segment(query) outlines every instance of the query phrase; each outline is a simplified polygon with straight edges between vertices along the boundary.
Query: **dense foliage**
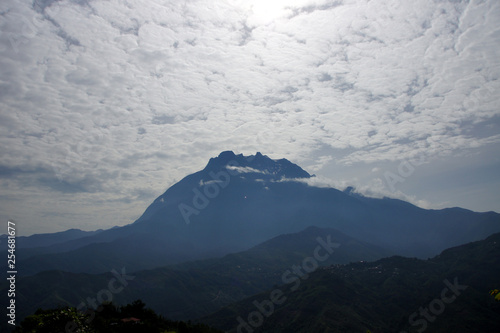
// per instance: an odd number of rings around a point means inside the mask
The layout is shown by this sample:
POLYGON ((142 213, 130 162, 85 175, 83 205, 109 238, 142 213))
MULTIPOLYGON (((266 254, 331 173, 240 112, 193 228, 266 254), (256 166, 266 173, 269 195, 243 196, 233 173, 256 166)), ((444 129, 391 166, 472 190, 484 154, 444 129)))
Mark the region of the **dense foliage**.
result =
MULTIPOLYGON (((333 237, 341 244, 323 264, 327 264, 299 278, 299 273, 286 275, 289 282, 283 281, 283 274, 299 264, 312 263, 303 258, 311 255, 316 245, 316 232, 277 238, 251 250, 217 259, 201 261, 136 273, 122 292, 114 295, 113 301, 118 304, 126 304, 137 298, 143 299, 158 313, 173 320, 182 320, 203 318, 199 321, 227 332, 251 333, 366 332, 455 332, 468 333, 497 331, 500 306, 498 289, 500 272, 500 234, 495 234, 484 240, 449 249, 434 258, 426 260, 396 256, 370 262, 356 260, 348 264, 331 264, 340 261, 351 260, 373 249, 346 238, 333 237), (239 318, 246 322, 246 326, 240 326, 239 318)), ((205 326, 166 320, 147 309, 141 301, 120 307, 106 303, 98 312, 85 315, 72 308, 54 308, 46 294, 63 304, 77 304, 88 295, 99 295, 98 288, 108 285, 113 275, 91 275, 52 271, 21 279, 18 298, 23 305, 37 302, 38 307, 51 310, 39 310, 22 321, 16 332, 66 332, 66 326, 71 322, 70 332, 216 332, 205 326), (28 298, 26 291, 36 291, 35 298, 28 298)))
POLYGON ((106 303, 100 306, 96 311, 90 310, 83 312, 78 311, 74 308, 61 308, 45 310, 39 309, 36 313, 25 318, 14 331, 14 333, 77 333, 149 333, 220 333, 221 331, 216 330, 202 324, 195 324, 178 321, 170 321, 158 315, 152 310, 146 307, 142 301, 138 300, 130 304, 120 307, 116 306, 111 303, 106 303))
MULTIPOLYGON (((314 249, 318 246, 317 237, 330 235, 333 241, 342 245, 321 264, 326 265, 365 260, 371 261, 388 256, 388 252, 379 248, 356 240, 333 229, 322 229, 312 227, 298 233, 279 236, 246 251, 232 254, 219 258, 185 263, 178 265, 137 272, 130 272, 127 266, 126 275, 132 277, 120 292, 113 294, 112 302, 122 305, 141 299, 156 312, 174 320, 186 320, 207 315, 224 306, 266 290, 276 284, 282 283, 282 273, 293 265, 301 262, 306 257, 313 255, 314 249)), ((55 308, 61 305, 76 306, 89 297, 95 298, 102 289, 106 289, 111 281, 116 278, 116 274, 89 274, 58 271, 46 271, 33 276, 19 277, 17 295, 17 301, 22 304, 17 313, 18 321, 40 308, 55 308)), ((9 283, 0 281, 0 293, 7 293, 9 283)))
POLYGON ((385 332, 459 332, 464 333, 497 332, 500 315, 500 303, 493 298, 498 294, 493 288, 497 287, 500 275, 500 234, 495 234, 487 239, 447 250, 435 258, 424 260, 394 256, 373 262, 361 262, 320 268, 300 281, 300 285, 294 290, 294 283, 278 286, 276 290, 283 291, 279 301, 271 305, 271 290, 226 307, 203 319, 205 323, 213 325, 228 332, 236 332, 239 326, 242 333, 278 333, 292 332, 297 333, 320 332, 365 332, 369 330, 374 333, 385 332))

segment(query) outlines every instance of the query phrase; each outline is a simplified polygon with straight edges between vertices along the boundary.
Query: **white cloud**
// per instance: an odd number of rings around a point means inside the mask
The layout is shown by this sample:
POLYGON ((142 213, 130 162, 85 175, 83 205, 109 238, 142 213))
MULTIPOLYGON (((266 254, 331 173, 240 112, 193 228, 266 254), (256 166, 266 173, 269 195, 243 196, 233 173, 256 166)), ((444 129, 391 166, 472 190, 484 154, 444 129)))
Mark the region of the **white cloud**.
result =
POLYGON ((265 174, 269 174, 269 172, 256 169, 249 167, 242 167, 230 165, 229 165, 225 167, 227 168, 226 169, 237 172, 238 173, 254 173, 265 174))
MULTIPOLYGON (((462 3, 417 1, 412 2, 316 1, 272 2, 226 1, 148 2, 94 1, 77 3, 66 0, 45 2, 43 10, 29 1, 6 0, 0 4, 0 114, 2 167, 22 173, 29 169, 30 188, 20 177, 6 180, 1 195, 29 202, 33 208, 28 212, 24 206, 12 204, 2 206, 2 210, 35 224, 36 210, 53 211, 39 197, 48 192, 57 201, 63 191, 74 191, 72 205, 84 215, 97 216, 85 208, 88 202, 100 202, 98 210, 134 200, 133 190, 150 194, 141 202, 124 209, 124 216, 136 216, 152 198, 175 180, 203 167, 208 159, 223 150, 232 149, 248 153, 258 151, 299 162, 309 160, 325 147, 346 152, 338 160, 324 155, 311 170, 320 172, 329 162, 344 165, 400 160, 420 154, 439 156, 465 149, 479 149, 487 144, 498 144, 500 137, 495 131, 483 132, 484 124, 497 116, 500 97, 500 54, 497 23, 500 18, 500 4, 495 1, 462 3)), ((130 219, 106 217, 111 225, 129 223, 130 219)), ((69 223, 66 217, 59 217, 59 224, 69 223)), ((89 219, 75 218, 76 224, 89 219)))

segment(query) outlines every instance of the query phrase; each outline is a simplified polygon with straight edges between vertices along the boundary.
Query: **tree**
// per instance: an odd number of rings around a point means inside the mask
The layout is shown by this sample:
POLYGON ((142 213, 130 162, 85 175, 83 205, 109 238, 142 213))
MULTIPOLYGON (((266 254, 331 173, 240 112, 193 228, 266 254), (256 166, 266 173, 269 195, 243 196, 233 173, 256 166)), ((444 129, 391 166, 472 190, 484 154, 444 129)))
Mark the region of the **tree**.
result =
POLYGON ((46 310, 39 309, 32 315, 26 317, 14 331, 16 333, 57 333, 62 332, 85 333, 93 333, 97 332, 89 325, 89 316, 76 310, 75 308, 65 307, 66 308, 61 308, 46 310))
POLYGON ((93 312, 88 315, 69 307, 46 310, 38 309, 36 313, 25 318, 13 332, 17 333, 122 333, 160 333, 165 332, 188 333, 220 333, 222 332, 202 324, 195 324, 170 321, 156 314, 153 310, 146 307, 145 303, 140 300, 137 300, 120 308, 110 302, 102 304, 98 312, 93 312), (124 320, 122 319, 136 318, 133 320, 124 320))
POLYGON ((500 301, 500 290, 496 289, 490 291, 490 295, 492 295, 495 299, 496 301, 500 301))

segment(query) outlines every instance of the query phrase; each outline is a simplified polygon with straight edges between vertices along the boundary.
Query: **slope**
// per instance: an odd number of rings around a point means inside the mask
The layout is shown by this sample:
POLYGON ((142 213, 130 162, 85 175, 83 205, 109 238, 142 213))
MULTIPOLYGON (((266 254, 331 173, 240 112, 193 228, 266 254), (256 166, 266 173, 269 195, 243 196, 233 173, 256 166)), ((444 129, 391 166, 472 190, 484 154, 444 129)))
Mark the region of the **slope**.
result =
MULTIPOLYGON (((319 245, 318 236, 322 242, 335 244, 334 251, 317 264, 327 265, 362 260, 373 260, 389 255, 388 251, 354 239, 335 230, 311 227, 301 232, 279 236, 263 243, 247 251, 228 255, 222 258, 186 263, 179 265, 132 273, 124 266, 115 267, 114 273, 96 274, 73 273, 58 271, 48 271, 24 278, 18 278, 16 301, 23 306, 18 311, 19 317, 32 313, 38 308, 50 308, 62 305, 78 307, 82 303, 88 306, 99 300, 111 301, 122 304, 141 298, 156 311, 172 319, 193 319, 210 313, 223 306, 257 293, 282 282, 282 274, 295 264, 299 264, 306 258, 314 256, 315 250, 319 245)), ((7 286, 4 282, 0 292, 6 293, 7 286)), ((328 252, 322 249, 322 256, 328 252)))
POLYGON ((488 293, 491 289, 498 288, 498 277, 500 273, 500 234, 495 234, 487 239, 450 249, 429 260, 423 260, 399 257, 392 257, 369 263, 353 263, 346 265, 336 265, 322 268, 311 274, 294 289, 295 284, 284 285, 232 305, 202 319, 204 323, 212 324, 228 332, 365 332, 429 332, 497 332, 500 306, 488 293), (271 297, 273 292, 281 297, 271 297))

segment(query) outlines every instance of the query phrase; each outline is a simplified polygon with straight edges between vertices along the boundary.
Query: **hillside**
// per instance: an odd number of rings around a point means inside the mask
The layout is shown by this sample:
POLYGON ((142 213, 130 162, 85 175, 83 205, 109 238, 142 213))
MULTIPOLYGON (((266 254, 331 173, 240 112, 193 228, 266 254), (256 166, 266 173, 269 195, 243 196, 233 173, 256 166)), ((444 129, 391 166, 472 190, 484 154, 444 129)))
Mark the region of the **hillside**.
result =
MULTIPOLYGON (((77 306, 89 298, 99 299, 98 295, 110 289, 110 281, 116 280, 118 276, 124 276, 126 286, 113 282, 111 286, 121 291, 112 294, 113 300, 118 304, 124 304, 140 298, 156 311, 172 319, 192 319, 207 315, 221 307, 263 291, 282 282, 282 274, 287 269, 309 257, 314 257, 315 249, 319 247, 318 236, 324 242, 334 242, 335 246, 332 253, 322 250, 319 265, 341 264, 363 260, 374 260, 387 256, 390 252, 367 243, 358 241, 336 230, 311 227, 301 232, 275 237, 247 251, 228 255, 221 258, 198 261, 132 273, 124 266, 117 266, 113 273, 97 274, 75 273, 59 271, 47 271, 31 276, 18 279, 17 301, 24 306, 17 311, 20 318, 33 312, 38 308, 51 308, 59 306, 77 306)), ((6 293, 7 284, 3 282, 0 291, 6 293)))
POLYGON ((446 250, 440 255, 428 260, 397 257, 390 257, 373 262, 355 263, 319 268, 295 288, 296 284, 283 285, 229 306, 201 320, 229 332, 253 332, 367 332, 432 332, 497 332, 500 306, 489 294, 489 290, 498 288, 500 272, 500 234, 495 234, 487 239, 446 250), (268 301, 273 299, 272 292, 279 294, 272 307, 268 301))

